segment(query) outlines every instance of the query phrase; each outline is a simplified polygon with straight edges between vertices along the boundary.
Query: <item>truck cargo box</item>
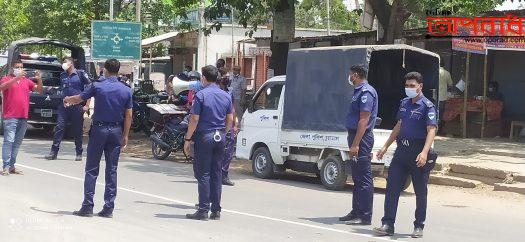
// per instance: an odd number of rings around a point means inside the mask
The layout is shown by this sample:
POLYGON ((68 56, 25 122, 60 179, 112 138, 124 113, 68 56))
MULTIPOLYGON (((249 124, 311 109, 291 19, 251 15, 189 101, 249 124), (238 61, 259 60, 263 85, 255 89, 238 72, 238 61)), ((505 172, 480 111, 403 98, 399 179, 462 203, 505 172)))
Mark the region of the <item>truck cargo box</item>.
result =
POLYGON ((346 46, 290 50, 288 57, 286 84, 282 128, 289 130, 302 130, 340 132, 346 132, 345 122, 353 91, 352 87, 348 84, 349 68, 353 65, 362 65, 369 70, 367 78, 370 84, 376 88, 379 96, 379 111, 378 116, 384 120, 379 128, 392 129, 396 121, 395 116, 401 99, 405 97, 404 90, 404 74, 413 71, 419 71, 424 76, 424 95, 437 105, 439 74, 439 56, 432 52, 406 45, 364 45, 360 46, 346 46))

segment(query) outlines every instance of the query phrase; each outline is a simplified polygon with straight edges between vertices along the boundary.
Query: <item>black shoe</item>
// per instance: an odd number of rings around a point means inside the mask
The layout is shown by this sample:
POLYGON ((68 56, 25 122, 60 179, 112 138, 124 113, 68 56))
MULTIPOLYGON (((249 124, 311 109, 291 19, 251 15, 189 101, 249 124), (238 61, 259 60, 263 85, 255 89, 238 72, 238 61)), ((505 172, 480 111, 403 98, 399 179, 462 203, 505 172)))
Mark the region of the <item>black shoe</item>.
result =
POLYGON ((234 183, 227 177, 222 180, 222 185, 230 186, 234 186, 234 183))
POLYGON ((82 161, 82 155, 76 155, 75 161, 82 161))
POLYGON ((100 217, 109 218, 113 218, 113 213, 110 211, 104 209, 100 211, 97 215, 100 217))
POLYGON ((190 219, 199 220, 208 220, 208 213, 206 212, 202 212, 198 211, 193 214, 186 214, 186 218, 190 219))
POLYGON ((378 234, 378 235, 383 236, 390 236, 394 234, 394 227, 392 227, 388 225, 383 225, 380 227, 375 228, 372 230, 378 234))
POLYGON ((357 218, 347 221, 346 222, 347 225, 371 225, 371 221, 367 220, 364 220, 360 218, 357 218))
POLYGON ((80 209, 79 211, 75 211, 74 210, 73 215, 83 217, 93 217, 93 212, 92 210, 84 209, 80 209))
POLYGON ((352 213, 348 213, 348 214, 342 217, 339 217, 339 221, 349 221, 356 218, 352 213))
POLYGON ((411 236, 413 238, 422 238, 423 236, 423 228, 415 228, 411 236))
POLYGON ((56 153, 52 151, 47 155, 46 154, 45 159, 50 160, 56 160, 57 158, 57 153, 56 153))
POLYGON ((211 213, 209 218, 213 220, 220 220, 220 212, 213 212, 211 213))

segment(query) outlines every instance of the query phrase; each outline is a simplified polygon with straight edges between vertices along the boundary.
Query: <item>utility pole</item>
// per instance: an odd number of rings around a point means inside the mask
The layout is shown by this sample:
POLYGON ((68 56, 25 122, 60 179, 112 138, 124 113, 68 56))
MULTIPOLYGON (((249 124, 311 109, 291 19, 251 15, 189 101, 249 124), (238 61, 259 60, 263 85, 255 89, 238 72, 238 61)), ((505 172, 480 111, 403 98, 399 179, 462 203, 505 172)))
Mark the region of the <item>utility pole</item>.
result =
POLYGON ((141 0, 135 0, 136 2, 136 22, 140 22, 139 23, 141 22, 141 0))
MULTIPOLYGON (((135 0, 136 6, 136 17, 135 21, 139 23, 141 23, 141 0, 135 0)), ((137 70, 136 77, 134 74, 134 78, 138 79, 137 80, 141 78, 142 66, 142 62, 143 61, 139 60, 136 66, 137 66, 137 70)), ((142 52, 141 55, 142 57, 142 52)))
POLYGON ((109 20, 112 21, 113 21, 114 9, 114 0, 110 0, 109 13, 109 20))
POLYGON ((331 35, 330 24, 330 0, 326 0, 326 4, 327 16, 327 34, 330 35, 331 35))
POLYGON ((197 70, 199 70, 204 66, 206 61, 205 56, 206 49, 205 48, 204 41, 205 43, 204 29, 206 26, 206 22, 204 18, 205 4, 205 0, 200 0, 199 13, 199 24, 198 39, 198 43, 197 64, 197 70))
POLYGON ((232 36, 231 45, 232 56, 231 59, 231 67, 232 69, 234 65, 235 67, 235 61, 234 63, 235 57, 235 49, 234 44, 235 46, 234 37, 234 9, 232 5, 231 8, 231 32, 232 30, 231 38, 232 36))

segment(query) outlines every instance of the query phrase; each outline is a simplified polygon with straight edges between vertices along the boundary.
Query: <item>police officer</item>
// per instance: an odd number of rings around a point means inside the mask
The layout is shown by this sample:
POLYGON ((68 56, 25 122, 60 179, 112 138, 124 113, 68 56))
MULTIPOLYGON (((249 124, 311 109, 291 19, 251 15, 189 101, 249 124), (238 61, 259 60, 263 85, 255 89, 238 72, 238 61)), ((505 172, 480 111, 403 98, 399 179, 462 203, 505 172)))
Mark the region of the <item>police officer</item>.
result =
MULTIPOLYGON (((57 159, 57 155, 66 129, 67 123, 71 123, 76 150, 76 161, 81 161, 83 149, 82 148, 83 124, 83 114, 89 109, 90 101, 86 99, 86 104, 84 105, 79 104, 66 107, 59 105, 57 112, 57 120, 53 142, 50 153, 45 158, 49 160, 53 160, 57 159)), ((73 58, 65 58, 62 65, 63 71, 60 76, 61 88, 64 96, 74 96, 84 91, 84 87, 91 82, 84 71, 75 69, 73 58)))
POLYGON ((119 157, 121 149, 127 146, 129 132, 132 119, 132 92, 130 88, 118 81, 117 76, 120 66, 119 60, 114 59, 110 59, 105 62, 104 73, 105 79, 94 83, 87 89, 79 95, 66 97, 64 100, 64 105, 74 105, 93 97, 96 99, 89 141, 87 149, 86 172, 84 184, 84 200, 80 210, 74 212, 74 215, 86 217, 91 217, 93 214, 93 198, 95 190, 96 182, 99 172, 100 160, 103 152, 104 152, 106 164, 105 173, 105 181, 106 183, 104 197, 105 204, 102 210, 97 215, 109 218, 113 216, 114 202, 117 190, 117 169, 119 157))
POLYGON ((363 66, 355 65, 350 68, 349 83, 355 87, 349 112, 347 116, 348 142, 350 149, 349 153, 351 160, 351 169, 354 185, 352 201, 352 211, 345 216, 338 219, 345 222, 350 225, 367 225, 371 224, 373 200, 373 179, 371 169, 371 153, 374 142, 373 129, 375 125, 378 109, 378 96, 376 90, 366 81, 367 71, 363 66))
MULTIPOLYGON (((234 103, 233 109, 234 121, 230 130, 226 135, 225 152, 222 163, 222 185, 230 186, 234 186, 234 182, 231 181, 229 177, 229 167, 232 159, 233 159, 235 151, 235 143, 237 131, 236 124, 237 122, 235 105, 234 103)), ((225 91, 230 95, 232 99, 232 104, 234 99, 233 94, 229 87, 232 80, 228 77, 226 72, 223 70, 219 72, 221 77, 219 83, 220 88, 225 91)))
POLYGON ((198 183, 199 204, 197 211, 193 214, 187 214, 186 217, 190 219, 203 220, 207 220, 209 210, 211 209, 210 219, 219 220, 221 208, 220 202, 221 198, 222 172, 221 168, 225 147, 225 134, 229 132, 231 126, 233 121, 232 104, 231 96, 224 91, 220 89, 216 82, 219 74, 216 67, 210 65, 202 68, 202 83, 205 88, 196 93, 192 107, 190 122, 185 139, 184 149, 186 153, 190 153, 190 142, 194 140, 195 159, 194 163, 195 173, 198 183))
POLYGON ((437 155, 431 148, 437 129, 437 114, 433 103, 424 96, 422 92, 423 86, 423 78, 421 74, 417 72, 411 72, 405 75, 405 90, 407 97, 401 101, 399 110, 397 116, 398 121, 385 145, 377 154, 378 159, 382 159, 383 155, 387 152, 388 147, 396 140, 397 146, 391 163, 389 169, 384 208, 384 216, 382 219, 382 226, 374 229, 379 235, 390 235, 394 234, 394 226, 400 193, 408 175, 411 176, 414 189, 416 196, 416 205, 413 238, 419 238, 423 236, 423 229, 426 216, 427 200, 427 186, 431 169, 434 167, 437 155))

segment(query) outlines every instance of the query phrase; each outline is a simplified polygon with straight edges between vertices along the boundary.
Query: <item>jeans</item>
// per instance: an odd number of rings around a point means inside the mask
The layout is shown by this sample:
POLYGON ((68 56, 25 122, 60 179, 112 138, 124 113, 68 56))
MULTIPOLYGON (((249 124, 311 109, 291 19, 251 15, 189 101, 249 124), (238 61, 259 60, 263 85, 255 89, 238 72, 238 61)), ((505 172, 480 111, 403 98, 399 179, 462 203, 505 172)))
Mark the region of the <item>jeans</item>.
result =
POLYGON ((8 118, 3 120, 4 138, 2 149, 3 169, 14 169, 19 148, 25 135, 27 128, 27 119, 8 118))

